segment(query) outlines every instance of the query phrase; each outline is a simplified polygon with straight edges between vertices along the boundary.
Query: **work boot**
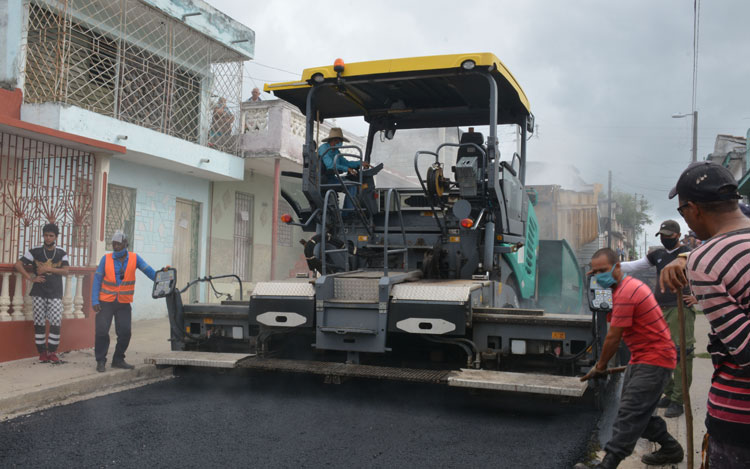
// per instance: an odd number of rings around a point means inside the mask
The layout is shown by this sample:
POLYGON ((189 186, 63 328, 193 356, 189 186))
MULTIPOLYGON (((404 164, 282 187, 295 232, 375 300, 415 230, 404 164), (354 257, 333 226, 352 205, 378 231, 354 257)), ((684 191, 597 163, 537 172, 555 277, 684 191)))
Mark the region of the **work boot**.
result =
POLYGON ((49 360, 47 351, 44 351, 40 353, 39 357, 39 361, 43 363, 47 363, 49 360))
POLYGON ((662 398, 658 401, 657 408, 668 408, 671 403, 672 402, 669 397, 666 396, 662 398))
POLYGON ((61 363, 60 359, 57 356, 55 352, 48 352, 47 357, 48 361, 51 363, 56 364, 61 363))
POLYGON ((672 418, 680 416, 684 413, 684 409, 683 405, 672 401, 668 407, 665 412, 664 416, 668 418, 672 418))
POLYGON ((105 367, 105 361, 98 361, 96 367, 96 371, 99 372, 104 372, 106 368, 105 367))
POLYGON ((111 364, 112 369, 113 368, 117 368, 129 370, 135 368, 133 365, 129 364, 123 359, 119 360, 113 360, 111 364))
POLYGON ((607 452, 601 462, 593 468, 600 469, 615 469, 619 465, 620 459, 613 454, 607 452))
POLYGON ((659 450, 649 454, 644 455, 641 460, 645 465, 657 466, 669 464, 676 464, 681 462, 684 457, 684 451, 681 445, 669 434, 665 439, 659 442, 661 446, 659 450))

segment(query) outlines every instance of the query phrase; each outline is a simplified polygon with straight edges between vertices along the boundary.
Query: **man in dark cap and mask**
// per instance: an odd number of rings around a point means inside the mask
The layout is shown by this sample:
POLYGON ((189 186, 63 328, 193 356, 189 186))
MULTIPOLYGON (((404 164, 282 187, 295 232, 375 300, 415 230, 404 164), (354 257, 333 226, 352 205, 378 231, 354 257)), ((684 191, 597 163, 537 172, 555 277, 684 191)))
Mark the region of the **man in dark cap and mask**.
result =
POLYGON ((665 290, 676 291, 689 283, 711 327, 708 348, 714 368, 707 403, 707 468, 716 469, 747 467, 750 460, 750 352, 750 236, 750 222, 738 205, 737 181, 726 167, 709 162, 692 163, 681 175, 668 197, 678 197, 677 210, 703 244, 688 254, 681 255, 662 270, 659 285, 665 290))
MULTIPOLYGON (((689 248, 680 243, 680 226, 675 220, 665 220, 656 235, 660 237, 663 248, 652 251, 645 257, 635 261, 621 262, 621 270, 626 273, 631 273, 656 267, 657 277, 665 266, 677 258, 679 254, 689 252, 689 248)), ((682 415, 684 410, 681 367, 677 366, 671 379, 664 390, 665 395, 659 402, 658 407, 666 408, 665 417, 672 418, 682 415)), ((677 295, 669 291, 661 292, 658 286, 653 293, 661 309, 669 327, 672 338, 678 351, 678 360, 682 358, 679 355, 679 326, 677 302, 677 295)), ((684 297, 686 306, 685 313, 685 327, 687 356, 686 361, 688 392, 692 381, 692 370, 695 339, 694 334, 695 312, 692 306, 698 302, 688 292, 684 297)))

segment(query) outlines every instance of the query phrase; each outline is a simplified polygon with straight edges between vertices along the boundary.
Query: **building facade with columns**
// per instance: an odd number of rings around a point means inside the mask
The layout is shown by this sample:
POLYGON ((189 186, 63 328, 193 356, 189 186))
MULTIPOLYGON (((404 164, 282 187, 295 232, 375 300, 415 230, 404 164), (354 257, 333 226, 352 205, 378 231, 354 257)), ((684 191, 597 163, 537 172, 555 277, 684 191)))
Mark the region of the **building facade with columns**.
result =
MULTIPOLYGON (((53 167, 51 155, 40 151, 27 158, 40 168, 49 166, 52 176, 35 179, 42 188, 33 195, 51 214, 68 206, 67 216, 77 220, 61 237, 61 247, 71 253, 74 266, 92 269, 110 248, 110 235, 119 228, 130 235, 130 247, 155 268, 170 265, 178 267, 180 284, 208 273, 207 248, 213 182, 243 180, 245 164, 239 153, 239 112, 243 62, 252 58, 254 51, 254 32, 202 1, 176 2, 165 0, 9 0, 0 4, 0 23, 9 25, 0 42, 0 86, 20 95, 19 121, 122 148, 123 152, 90 150, 90 159, 76 167, 53 167), (78 203, 85 198, 80 193, 90 193, 90 202, 78 203)), ((133 319, 164 316, 166 306, 150 298, 151 282, 137 276, 133 319)), ((17 257, 34 239, 21 234, 2 242, 8 247, 3 263, 17 257)), ((202 299, 206 294, 198 288, 185 293, 185 301, 202 299)), ((37 210, 29 223, 42 223, 42 211, 37 210)), ((27 222, 23 219, 8 229, 18 231, 27 222)), ((91 294, 83 288, 83 297, 91 294)))

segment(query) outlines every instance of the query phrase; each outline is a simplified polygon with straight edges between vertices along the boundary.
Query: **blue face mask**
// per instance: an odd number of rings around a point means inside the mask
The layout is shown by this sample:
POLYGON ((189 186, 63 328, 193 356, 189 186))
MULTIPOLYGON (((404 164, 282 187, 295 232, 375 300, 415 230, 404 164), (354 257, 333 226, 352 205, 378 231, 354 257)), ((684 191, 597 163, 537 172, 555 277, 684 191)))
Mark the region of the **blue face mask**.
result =
POLYGON ((610 288, 618 283, 613 276, 613 272, 615 267, 614 264, 610 271, 601 273, 595 275, 595 279, 599 285, 605 288, 610 288))

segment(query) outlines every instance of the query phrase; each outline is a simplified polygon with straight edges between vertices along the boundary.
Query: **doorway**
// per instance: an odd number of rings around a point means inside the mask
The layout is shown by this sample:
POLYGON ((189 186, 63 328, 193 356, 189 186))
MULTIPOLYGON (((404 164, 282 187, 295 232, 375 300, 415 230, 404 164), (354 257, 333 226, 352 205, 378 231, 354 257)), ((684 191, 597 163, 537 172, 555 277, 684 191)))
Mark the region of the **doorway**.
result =
MULTIPOLYGON (((200 252, 199 248, 201 203, 180 199, 176 199, 173 258, 173 265, 177 271, 177 288, 183 288, 190 281, 197 278, 200 252)), ((192 303, 198 301, 199 294, 198 285, 194 285, 187 291, 182 294, 182 301, 192 303)))

